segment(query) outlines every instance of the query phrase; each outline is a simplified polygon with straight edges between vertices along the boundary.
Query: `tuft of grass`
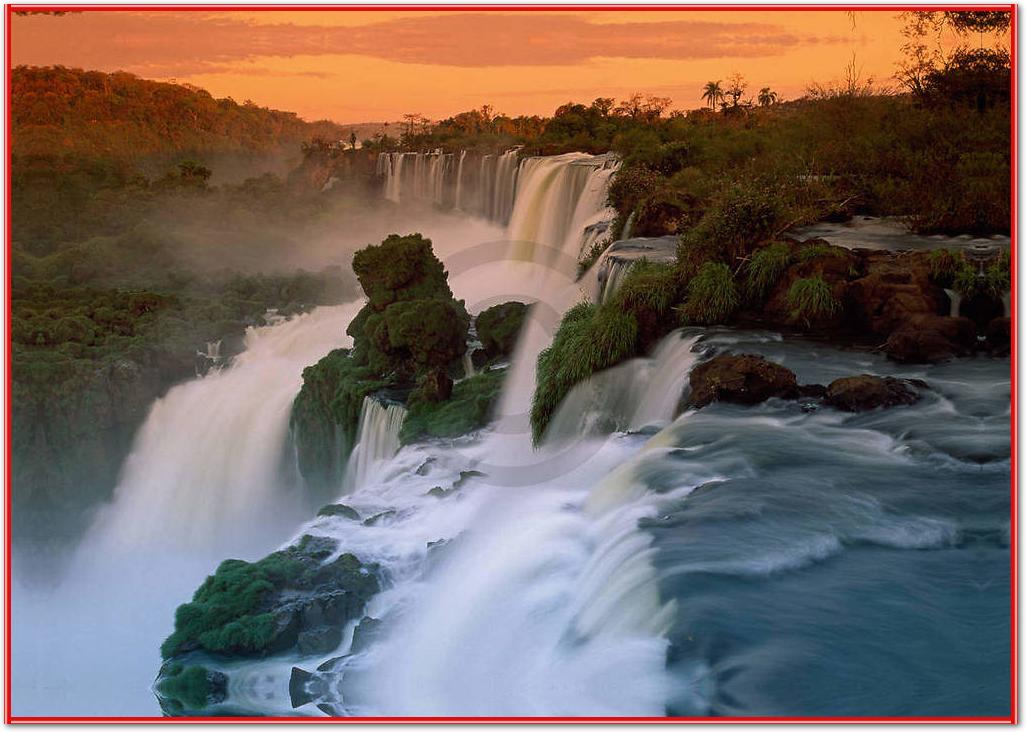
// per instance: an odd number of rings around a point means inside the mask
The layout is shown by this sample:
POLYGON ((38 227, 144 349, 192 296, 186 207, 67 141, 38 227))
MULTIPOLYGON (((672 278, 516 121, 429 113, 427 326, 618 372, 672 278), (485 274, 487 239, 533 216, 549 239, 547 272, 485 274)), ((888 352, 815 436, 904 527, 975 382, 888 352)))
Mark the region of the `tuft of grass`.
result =
POLYGON ((963 257, 949 249, 937 249, 930 252, 929 256, 930 274, 931 279, 942 288, 951 288, 960 271, 965 269, 966 263, 963 257))
POLYGON ((767 296, 770 291, 790 265, 792 261, 791 249, 786 243, 778 242, 755 251, 746 266, 746 289, 748 297, 753 300, 761 300, 767 296))
POLYGON ((732 273, 727 265, 717 262, 704 262, 688 286, 687 299, 681 310, 683 318, 686 322, 693 324, 708 325, 726 322, 738 307, 740 302, 737 287, 732 273))
POLYGON ((805 246, 799 249, 797 256, 798 261, 804 263, 819 257, 828 256, 835 257, 844 254, 836 247, 822 243, 818 243, 805 246))
POLYGON ((672 264, 652 263, 642 259, 632 265, 612 300, 622 309, 631 312, 643 309, 653 311, 660 315, 664 315, 677 300, 680 288, 680 282, 676 268, 672 264))
POLYGON ((832 316, 840 310, 840 304, 833 296, 829 284, 824 281, 822 277, 816 276, 797 280, 792 285, 787 294, 787 302, 791 310, 792 320, 805 322, 806 327, 811 327, 811 322, 832 316))

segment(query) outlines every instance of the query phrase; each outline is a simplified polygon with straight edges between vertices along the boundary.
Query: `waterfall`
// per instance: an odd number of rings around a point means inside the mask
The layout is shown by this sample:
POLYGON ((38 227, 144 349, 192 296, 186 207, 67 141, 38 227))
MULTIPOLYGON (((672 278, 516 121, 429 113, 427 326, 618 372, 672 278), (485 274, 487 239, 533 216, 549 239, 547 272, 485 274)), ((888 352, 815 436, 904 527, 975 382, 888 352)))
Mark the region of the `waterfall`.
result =
POLYGON ((466 150, 460 151, 456 176, 456 188, 454 196, 454 209, 458 211, 462 211, 463 205, 462 197, 464 164, 466 156, 466 150))
POLYGON ((651 357, 634 359, 593 375, 588 380, 573 387, 553 416, 546 433, 546 441, 556 444, 579 439, 581 435, 608 433, 617 430, 636 430, 652 424, 667 424, 673 419, 689 373, 700 356, 692 350, 698 339, 698 335, 677 331, 662 340, 651 357))
POLYGON ((369 396, 364 398, 361 409, 356 445, 349 459, 344 480, 345 492, 349 492, 368 483, 377 473, 385 462, 394 457, 400 446, 399 436, 407 411, 402 405, 395 403, 384 404, 375 398, 369 396))
POLYGON ((518 160, 519 148, 514 148, 504 153, 496 159, 495 166, 492 201, 486 218, 504 225, 508 222, 513 209, 518 167, 518 160))
POLYGON ((464 370, 464 378, 469 378, 476 375, 476 370, 473 363, 472 356, 475 349, 472 345, 464 353, 462 361, 464 370))
POLYGON ((240 540, 257 539, 262 546, 270 535, 308 510, 301 499, 285 490, 288 477, 281 472, 292 403, 301 386, 303 370, 340 345, 346 327, 362 303, 352 303, 342 306, 320 308, 277 325, 248 329, 244 350, 228 367, 175 387, 153 405, 126 462, 112 502, 99 516, 91 534, 114 551, 132 551, 145 547, 199 550, 238 547, 240 540), (265 536, 252 536, 257 526, 265 536))
POLYGON ((622 260, 611 260, 604 272, 605 276, 601 283, 601 289, 598 298, 598 303, 601 304, 609 301, 619 288, 634 262, 622 260))
POLYGON ((528 158, 522 162, 517 181, 514 205, 508 228, 508 236, 512 242, 512 258, 556 267, 560 259, 575 262, 581 258, 588 227, 611 220, 616 213, 605 204, 609 180, 617 166, 616 159, 608 155, 592 156, 580 152, 556 156, 528 158))

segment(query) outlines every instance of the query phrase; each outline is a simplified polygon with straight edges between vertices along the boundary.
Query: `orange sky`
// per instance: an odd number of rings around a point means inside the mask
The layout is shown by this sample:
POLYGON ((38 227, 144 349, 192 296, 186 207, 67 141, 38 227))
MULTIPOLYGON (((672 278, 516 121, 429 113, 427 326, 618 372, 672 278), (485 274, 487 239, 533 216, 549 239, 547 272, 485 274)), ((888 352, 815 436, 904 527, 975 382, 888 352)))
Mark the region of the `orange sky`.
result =
POLYGON ((702 84, 740 72, 754 91, 768 85, 786 98, 798 97, 810 82, 838 80, 854 54, 863 74, 888 84, 900 54, 900 22, 892 9, 860 11, 854 20, 842 10, 486 11, 432 11, 276 10, 219 12, 202 9, 193 11, 84 11, 57 17, 35 14, 12 17, 12 54, 14 64, 62 65, 110 71, 123 70, 148 78, 192 83, 215 94, 296 112, 308 119, 330 118, 340 122, 397 120, 403 113, 417 112, 435 120, 486 103, 507 114, 549 114, 564 101, 589 101, 598 96, 622 97, 636 91, 670 97, 678 109, 699 107, 702 84))

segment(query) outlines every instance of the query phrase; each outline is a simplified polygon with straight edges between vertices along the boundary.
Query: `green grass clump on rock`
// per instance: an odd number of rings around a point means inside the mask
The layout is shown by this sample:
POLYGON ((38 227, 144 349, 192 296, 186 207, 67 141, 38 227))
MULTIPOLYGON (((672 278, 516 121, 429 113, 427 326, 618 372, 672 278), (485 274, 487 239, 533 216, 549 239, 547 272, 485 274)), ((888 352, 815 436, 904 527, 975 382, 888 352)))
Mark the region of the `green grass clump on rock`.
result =
POLYGON ((746 280, 745 284, 748 297, 756 301, 764 299, 793 261, 790 248, 785 242, 777 242, 761 248, 754 252, 745 267, 746 275, 746 280))
POLYGON ((812 322, 830 317, 837 313, 840 308, 840 303, 834 298, 829 284, 821 276, 797 279, 791 286, 787 294, 787 302, 791 310, 792 320, 805 322, 806 327, 811 327, 812 322))
POLYGON ((687 299, 682 309, 683 318, 687 323, 706 325, 725 323, 739 305, 739 296, 732 272, 726 264, 711 261, 703 263, 694 278, 689 282, 687 299))

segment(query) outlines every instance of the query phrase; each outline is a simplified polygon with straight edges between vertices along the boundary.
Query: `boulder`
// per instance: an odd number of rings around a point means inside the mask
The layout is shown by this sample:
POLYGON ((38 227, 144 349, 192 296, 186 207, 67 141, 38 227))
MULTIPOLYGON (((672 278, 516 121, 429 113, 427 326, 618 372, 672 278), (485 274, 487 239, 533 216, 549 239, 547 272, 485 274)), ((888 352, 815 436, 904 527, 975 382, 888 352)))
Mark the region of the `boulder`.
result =
POLYGON ((690 377, 691 390, 684 407, 701 408, 715 401, 750 405, 759 403, 773 397, 789 399, 796 398, 801 394, 794 373, 782 366, 757 355, 746 354, 742 355, 719 355, 693 368, 690 377))
POLYGON ((976 328, 972 321, 963 317, 956 318, 934 315, 922 315, 911 318, 908 323, 890 334, 884 346, 884 351, 890 359, 903 363, 935 363, 955 357, 972 353, 976 346, 976 328))
POLYGON ((357 511, 346 505, 342 504, 330 504, 321 508, 317 513, 317 517, 330 517, 339 516, 356 521, 362 520, 357 511))
POLYGON ((342 628, 338 626, 321 626, 299 633, 296 645, 299 652, 304 655, 323 655, 329 653, 338 647, 342 639, 342 628))
POLYGON ((913 404, 919 400, 920 396, 909 381, 894 378, 864 374, 856 376, 839 378, 828 385, 824 403, 843 411, 858 412, 884 407, 913 404))

